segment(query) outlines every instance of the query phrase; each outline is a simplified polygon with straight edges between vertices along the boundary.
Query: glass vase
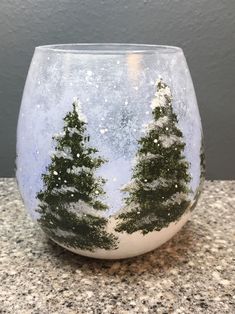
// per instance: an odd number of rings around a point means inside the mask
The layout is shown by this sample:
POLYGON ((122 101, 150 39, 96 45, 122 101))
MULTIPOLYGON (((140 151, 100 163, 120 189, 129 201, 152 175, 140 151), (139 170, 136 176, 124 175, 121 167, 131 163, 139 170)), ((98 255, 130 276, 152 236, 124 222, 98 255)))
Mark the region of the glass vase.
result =
POLYGON ((131 257, 153 250, 171 238, 188 220, 198 200, 204 180, 204 157, 201 122, 194 90, 189 70, 182 49, 169 46, 122 44, 67 44, 36 47, 32 60, 24 90, 19 116, 17 138, 17 179, 20 191, 26 207, 33 220, 37 220, 43 230, 53 241, 75 253, 96 258, 115 259, 131 257))

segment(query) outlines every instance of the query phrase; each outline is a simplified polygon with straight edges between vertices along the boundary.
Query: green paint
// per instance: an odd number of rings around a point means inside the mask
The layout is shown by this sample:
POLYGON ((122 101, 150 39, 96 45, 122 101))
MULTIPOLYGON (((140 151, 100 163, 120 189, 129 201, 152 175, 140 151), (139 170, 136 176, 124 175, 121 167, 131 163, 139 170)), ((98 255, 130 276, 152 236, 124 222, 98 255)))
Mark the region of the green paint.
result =
POLYGON ((122 190, 128 194, 124 199, 125 203, 124 207, 117 218, 117 224, 116 231, 123 232, 132 233, 136 231, 140 231, 144 234, 155 230, 158 231, 167 226, 181 217, 189 207, 191 203, 188 195, 190 192, 188 185, 191 178, 189 172, 189 165, 184 155, 185 144, 183 139, 183 135, 178 126, 177 115, 173 112, 171 91, 168 86, 160 79, 157 83, 157 91, 153 100, 152 107, 152 115, 153 119, 148 125, 144 136, 138 141, 139 147, 136 156, 136 162, 133 170, 132 181, 122 190))
POLYGON ((93 147, 89 146, 89 137, 86 133, 86 122, 82 114, 78 102, 74 102, 72 111, 67 114, 64 119, 64 125, 62 133, 53 137, 55 144, 55 152, 52 157, 51 163, 47 168, 46 173, 42 175, 44 186, 42 190, 36 195, 39 200, 38 212, 40 213, 39 222, 47 234, 54 240, 63 245, 84 250, 93 250, 99 248, 108 250, 116 248, 116 237, 106 231, 107 219, 98 214, 109 207, 101 200, 105 193, 103 187, 105 181, 103 178, 95 176, 95 171, 107 161, 97 155, 97 149, 93 147))

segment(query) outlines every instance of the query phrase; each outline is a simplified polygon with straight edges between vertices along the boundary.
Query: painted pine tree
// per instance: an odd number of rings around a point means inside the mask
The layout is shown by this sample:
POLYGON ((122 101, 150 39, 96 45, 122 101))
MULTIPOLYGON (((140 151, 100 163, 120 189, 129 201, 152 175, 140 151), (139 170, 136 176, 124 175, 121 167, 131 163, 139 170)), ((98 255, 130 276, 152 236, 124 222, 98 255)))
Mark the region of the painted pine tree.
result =
POLYGON ((122 189, 128 194, 124 199, 125 204, 117 218, 117 224, 116 231, 123 232, 132 233, 136 231, 140 231, 144 234, 155 230, 158 231, 180 218, 191 204, 189 197, 190 190, 188 184, 191 178, 189 174, 189 165, 184 155, 185 144, 183 140, 183 135, 178 126, 177 115, 173 112, 172 101, 172 97, 170 89, 162 80, 158 80, 156 84, 157 90, 151 106, 153 120, 146 126, 145 135, 138 141, 139 147, 137 153, 131 182, 122 189))
POLYGON ((197 205, 200 195, 202 191, 203 186, 205 179, 205 159, 204 146, 203 137, 201 138, 200 155, 200 181, 198 186, 195 192, 195 195, 193 201, 194 201, 190 209, 192 212, 194 209, 197 205))
POLYGON ((52 137, 56 143, 54 152, 46 173, 42 175, 44 186, 37 196, 39 203, 38 211, 40 214, 39 222, 47 234, 56 241, 66 246, 92 251, 97 248, 108 249, 115 248, 116 239, 113 235, 106 232, 107 219, 98 214, 107 209, 107 205, 101 201, 102 197, 105 193, 103 189, 104 179, 95 175, 95 171, 106 161, 97 155, 97 149, 93 147, 89 146, 89 136, 86 135, 86 120, 81 111, 81 107, 78 101, 73 102, 73 110, 66 115, 64 119, 64 123, 63 132, 52 137))
POLYGON ((205 169, 206 165, 205 159, 204 146, 203 136, 201 140, 200 155, 200 184, 202 185, 204 183, 206 172, 206 167, 205 169))

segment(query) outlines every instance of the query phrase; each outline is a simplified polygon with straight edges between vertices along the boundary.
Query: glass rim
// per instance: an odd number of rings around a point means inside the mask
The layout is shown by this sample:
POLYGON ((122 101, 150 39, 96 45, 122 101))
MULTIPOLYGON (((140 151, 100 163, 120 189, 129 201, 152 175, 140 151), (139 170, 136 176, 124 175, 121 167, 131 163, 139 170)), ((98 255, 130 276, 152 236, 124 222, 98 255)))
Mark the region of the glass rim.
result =
POLYGON ((51 52, 61 53, 90 54, 114 54, 112 55, 121 54, 126 54, 130 53, 135 54, 165 54, 182 52, 182 49, 180 47, 167 45, 144 44, 126 43, 69 43, 67 44, 55 44, 38 46, 34 49, 38 51, 51 52))

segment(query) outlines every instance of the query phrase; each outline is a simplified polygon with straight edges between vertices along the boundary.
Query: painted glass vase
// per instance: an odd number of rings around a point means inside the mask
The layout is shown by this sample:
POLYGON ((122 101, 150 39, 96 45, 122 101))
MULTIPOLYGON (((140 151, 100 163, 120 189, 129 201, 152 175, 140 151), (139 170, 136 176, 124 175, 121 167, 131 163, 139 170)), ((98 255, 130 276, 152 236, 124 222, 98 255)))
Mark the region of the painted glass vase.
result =
POLYGON ((36 47, 25 86, 19 117, 17 139, 17 178, 21 194, 27 209, 33 219, 37 220, 44 232, 55 242, 73 252, 87 256, 110 259, 132 257, 154 249, 172 237, 187 221, 198 200, 204 179, 204 157, 201 122, 192 81, 183 52, 180 48, 168 46, 120 44, 68 44, 36 47))

